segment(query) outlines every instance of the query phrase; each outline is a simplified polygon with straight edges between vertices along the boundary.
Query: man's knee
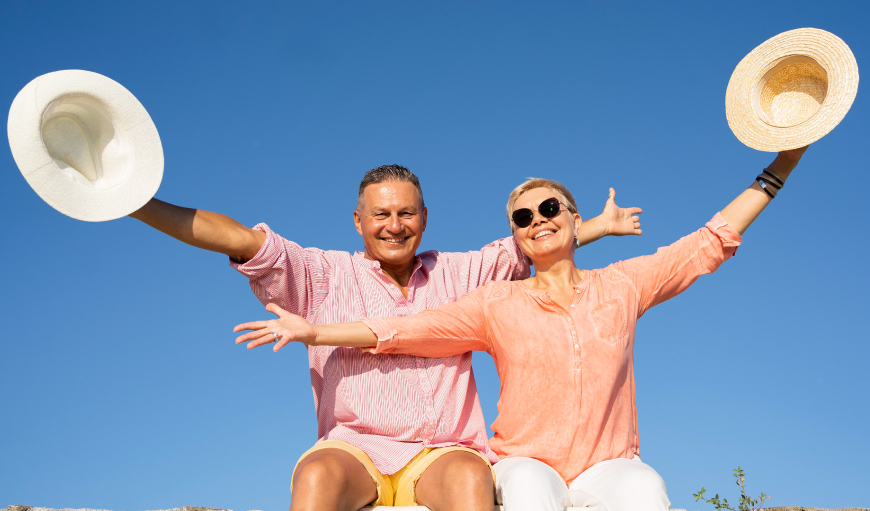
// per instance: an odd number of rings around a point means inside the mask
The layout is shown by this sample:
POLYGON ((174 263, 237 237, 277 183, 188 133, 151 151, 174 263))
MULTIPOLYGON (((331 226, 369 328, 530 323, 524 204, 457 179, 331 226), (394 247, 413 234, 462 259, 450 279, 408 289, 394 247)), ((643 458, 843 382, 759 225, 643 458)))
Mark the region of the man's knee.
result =
POLYGON ((294 492, 315 489, 334 488, 347 486, 350 480, 350 473, 346 461, 335 455, 324 453, 314 453, 301 462, 297 467, 293 476, 292 487, 294 492))
POLYGON ((464 452, 451 452, 442 456, 426 469, 420 480, 426 479, 426 484, 433 484, 445 488, 450 487, 455 491, 466 492, 462 490, 487 492, 492 494, 493 484, 493 477, 490 465, 475 454, 464 452))
POLYGON ((491 468, 488 464, 479 457, 473 454, 465 452, 459 452, 445 456, 447 464, 445 468, 448 477, 456 481, 468 480, 487 485, 492 486, 493 478, 491 468))
POLYGON ((416 501, 422 505, 426 505, 434 509, 484 509, 491 511, 494 498, 494 488, 492 472, 489 464, 478 456, 468 452, 450 452, 441 456, 424 471, 417 483, 415 489, 416 501))

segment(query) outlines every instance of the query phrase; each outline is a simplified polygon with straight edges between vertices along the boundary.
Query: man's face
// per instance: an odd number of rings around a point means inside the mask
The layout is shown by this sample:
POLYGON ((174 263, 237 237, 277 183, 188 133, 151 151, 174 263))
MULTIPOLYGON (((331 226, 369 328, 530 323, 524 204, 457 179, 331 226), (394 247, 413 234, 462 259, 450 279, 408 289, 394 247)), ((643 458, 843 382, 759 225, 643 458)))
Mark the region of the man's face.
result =
POLYGON ((353 213, 357 231, 362 235, 365 248, 365 258, 376 260, 386 267, 400 269, 413 265, 415 255, 426 227, 427 211, 422 205, 422 198, 418 190, 412 183, 404 181, 388 181, 369 185, 364 189, 361 208, 353 213))

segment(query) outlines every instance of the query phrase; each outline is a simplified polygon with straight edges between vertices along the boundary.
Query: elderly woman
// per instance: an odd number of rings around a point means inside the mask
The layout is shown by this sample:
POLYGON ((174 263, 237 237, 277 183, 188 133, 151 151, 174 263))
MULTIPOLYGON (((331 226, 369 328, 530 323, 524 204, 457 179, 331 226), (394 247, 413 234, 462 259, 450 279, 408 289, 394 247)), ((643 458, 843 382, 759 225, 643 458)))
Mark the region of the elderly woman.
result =
POLYGON ((637 319, 650 308, 684 291, 701 275, 713 272, 734 253, 743 233, 777 193, 802 156, 806 148, 781 152, 750 188, 744 191, 701 229, 650 255, 615 263, 601 270, 580 270, 574 264, 575 238, 581 223, 572 194, 558 182, 532 178, 511 192, 506 209, 515 241, 534 265, 535 275, 524 281, 491 283, 471 292, 456 302, 406 318, 381 318, 340 325, 315 326, 271 304, 266 308, 280 319, 241 324, 235 331, 252 330, 236 339, 253 347, 279 339, 276 350, 292 340, 312 345, 352 346, 369 349, 374 353, 401 353, 440 358, 477 349, 491 354, 502 383, 498 417, 492 425, 491 447, 502 460, 494 466, 497 498, 506 511, 561 510, 566 506, 611 511, 667 510, 669 503, 663 481, 654 470, 640 460, 633 369, 634 332, 637 319))

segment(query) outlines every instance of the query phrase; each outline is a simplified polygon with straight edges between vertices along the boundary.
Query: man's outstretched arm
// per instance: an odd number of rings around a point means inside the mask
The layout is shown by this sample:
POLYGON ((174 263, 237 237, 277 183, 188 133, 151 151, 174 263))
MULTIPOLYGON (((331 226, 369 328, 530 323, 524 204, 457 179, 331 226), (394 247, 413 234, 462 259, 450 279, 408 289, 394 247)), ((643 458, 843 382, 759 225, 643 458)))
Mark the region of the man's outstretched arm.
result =
POLYGON ((177 206, 152 198, 147 204, 129 216, 145 223, 183 242, 196 247, 225 254, 239 262, 247 261, 255 256, 266 239, 266 233, 249 228, 222 214, 177 206))

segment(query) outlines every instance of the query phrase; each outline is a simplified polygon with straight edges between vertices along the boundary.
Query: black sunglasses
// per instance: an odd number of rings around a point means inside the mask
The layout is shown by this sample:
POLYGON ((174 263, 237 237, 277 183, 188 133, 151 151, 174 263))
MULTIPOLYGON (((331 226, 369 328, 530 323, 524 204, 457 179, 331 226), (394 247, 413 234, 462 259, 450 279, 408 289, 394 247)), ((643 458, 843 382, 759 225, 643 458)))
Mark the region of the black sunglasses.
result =
MULTIPOLYGON (((555 197, 552 197, 541 202, 537 208, 540 215, 547 219, 555 218, 562 211, 560 207, 564 205, 555 197)), ((534 216, 534 211, 526 207, 513 211, 511 217, 515 225, 519 228, 523 228, 528 227, 532 223, 534 216)))

